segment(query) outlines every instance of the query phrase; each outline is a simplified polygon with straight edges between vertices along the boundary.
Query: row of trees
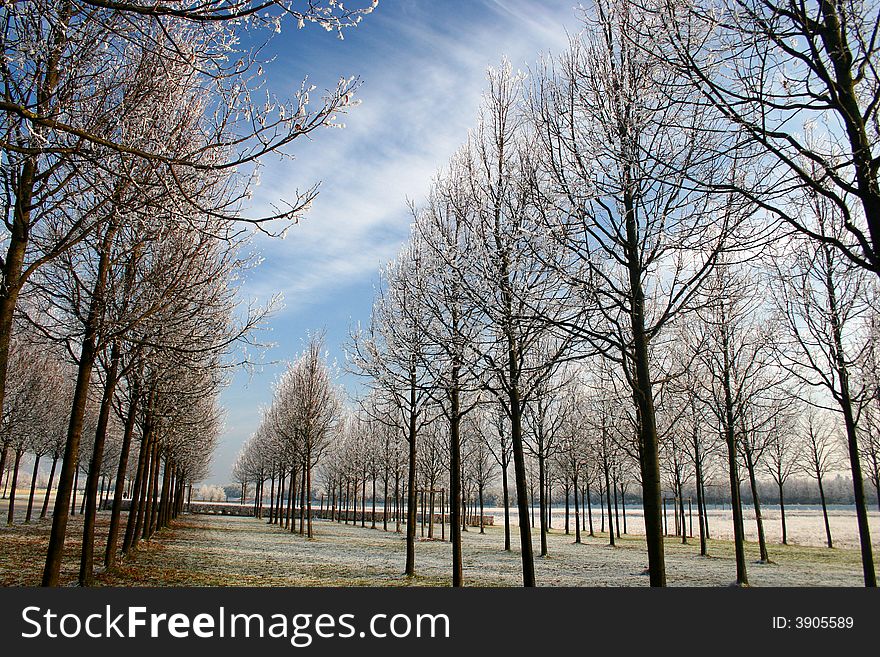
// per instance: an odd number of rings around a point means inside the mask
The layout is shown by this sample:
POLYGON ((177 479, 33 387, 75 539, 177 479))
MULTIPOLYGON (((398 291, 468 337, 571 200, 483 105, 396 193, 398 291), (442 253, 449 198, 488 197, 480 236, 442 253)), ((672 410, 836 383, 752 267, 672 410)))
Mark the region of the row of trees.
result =
POLYGON ((247 498, 247 483, 256 484, 255 497, 259 505, 267 495, 263 485, 269 480, 270 522, 284 525, 294 531, 296 527, 295 510, 298 496, 299 532, 312 538, 312 498, 314 469, 334 442, 337 435, 345 430, 341 392, 337 387, 323 352, 323 337, 317 336, 310 340, 306 349, 286 370, 277 383, 272 405, 265 411, 261 426, 243 447, 233 467, 233 475, 242 484, 242 499, 247 498))
POLYGON ((89 454, 80 583, 91 582, 97 493, 114 411, 122 434, 106 563, 112 566, 132 443, 140 442, 124 550, 163 524, 179 506, 184 485, 202 477, 221 422, 215 399, 236 346, 248 343, 267 309, 238 307, 235 283, 253 261, 243 254, 252 226, 273 234, 284 230, 303 213, 316 194, 316 187, 297 194, 263 217, 245 213, 264 155, 281 152, 298 137, 335 123, 334 117, 352 105, 355 79, 342 79, 318 104, 309 100, 314 87, 306 85, 284 100, 266 94, 258 47, 290 20, 340 31, 358 23, 377 3, 350 10, 337 3, 302 3, 280 0, 165 3, 76 0, 44 0, 4 5, 1 16, 3 40, 0 128, 4 222, 0 319, 0 407, 3 413, 3 454, 20 458, 22 439, 34 444, 36 432, 53 427, 63 400, 46 401, 38 390, 53 389, 50 372, 36 385, 26 364, 16 367, 16 350, 38 350, 70 372, 57 383, 72 390, 60 421, 66 424, 43 585, 58 585, 72 494, 83 451, 89 454), (94 430, 85 423, 90 403, 96 409, 94 430))
MULTIPOLYGON (((312 501, 320 498, 320 517, 367 526, 401 532, 406 519, 407 461, 403 428, 374 395, 363 402, 360 410, 339 415, 338 397, 325 406, 337 421, 324 423, 317 442, 321 456, 316 480, 307 474, 304 435, 293 428, 309 424, 302 412, 279 412, 295 403, 306 409, 309 398, 290 383, 307 371, 321 370, 324 389, 330 390, 328 367, 320 364, 317 343, 313 343, 280 379, 274 402, 259 432, 243 446, 233 470, 243 503, 252 498, 255 515, 295 531, 311 535, 312 501)), ((611 544, 626 531, 626 507, 638 491, 638 462, 633 448, 632 425, 620 412, 628 400, 606 395, 615 382, 598 390, 571 378, 550 396, 535 400, 539 414, 527 412, 524 422, 528 492, 531 523, 541 513, 541 556, 548 555, 547 534, 552 524, 552 504, 565 503, 565 530, 581 543, 581 529, 595 536, 593 512, 600 514, 595 524, 604 533, 607 519, 611 544), (538 492, 541 479, 545 487, 543 496, 538 492)), ((762 504, 768 500, 781 505, 782 544, 787 544, 786 505, 790 499, 820 503, 825 521, 825 537, 830 548, 833 544, 827 510, 829 477, 845 467, 845 443, 832 415, 811 408, 781 389, 785 410, 773 409, 770 423, 740 435, 737 467, 742 474, 738 487, 747 486, 742 500, 754 507, 762 559, 771 560, 761 515, 762 504)), ((690 525, 691 504, 684 499, 694 497, 701 555, 708 555, 707 540, 710 536, 708 503, 730 502, 730 495, 723 492, 727 462, 722 435, 705 427, 711 423, 705 403, 696 404, 703 413, 695 419, 682 413, 683 403, 692 408, 696 396, 680 394, 678 405, 664 404, 657 416, 676 425, 663 432, 661 470, 663 495, 677 503, 669 509, 678 528, 690 525)), ((461 531, 471 522, 483 530, 484 504, 497 504, 508 494, 506 476, 511 457, 502 408, 487 395, 461 423, 461 531), (495 489, 501 478, 501 496, 495 489)), ((449 437, 440 407, 432 404, 426 411, 431 418, 417 432, 416 513, 428 538, 445 537, 446 528, 435 529, 436 514, 449 521, 450 459, 449 437)), ((852 498, 851 480, 835 478, 834 501, 848 503, 852 498)), ((505 549, 510 550, 510 517, 506 513, 504 525, 505 549)), ((866 463, 872 464, 871 443, 863 444, 866 463)), ((668 532, 665 504, 664 533, 668 532)))
MULTIPOLYGON (((424 204, 413 209, 412 239, 384 271, 370 324, 354 332, 350 349, 352 369, 364 374, 408 443, 408 573, 413 573, 418 435, 437 412, 448 423, 451 514, 461 509, 461 423, 487 396, 503 410, 512 458, 524 585, 535 585, 527 493, 526 426, 532 431, 543 498, 548 444, 568 413, 587 413, 573 424, 603 443, 615 430, 627 436, 618 442, 638 465, 651 584, 665 585, 661 489, 664 471, 671 471, 680 490, 684 469, 695 465, 699 492, 709 433, 722 439, 733 508, 738 584, 747 584, 740 486, 747 479, 760 521, 756 477, 767 437, 785 434, 793 398, 834 413, 845 441, 858 521, 865 584, 876 585, 862 462, 876 441, 876 298, 875 125, 878 85, 874 75, 876 10, 844 3, 666 2, 595 0, 582 14, 583 29, 561 56, 543 61, 526 77, 506 65, 490 73, 478 124, 436 180, 424 204)), ((452 584, 462 583, 460 535, 452 521, 452 584)))

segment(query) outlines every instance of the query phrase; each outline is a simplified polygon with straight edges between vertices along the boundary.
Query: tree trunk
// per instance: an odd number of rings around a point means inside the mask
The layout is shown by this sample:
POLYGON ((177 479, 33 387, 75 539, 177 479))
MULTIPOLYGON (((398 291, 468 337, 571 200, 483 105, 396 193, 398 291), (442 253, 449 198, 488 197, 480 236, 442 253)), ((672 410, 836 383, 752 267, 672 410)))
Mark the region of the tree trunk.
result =
POLYGON ((56 497, 55 509, 42 582, 43 586, 58 586, 69 512, 69 508, 83 427, 83 421, 91 379, 92 370, 97 356, 98 329, 103 309, 107 278, 109 274, 111 250, 118 226, 117 219, 113 216, 104 234, 101 245, 95 283, 85 323, 71 413, 68 428, 67 438, 56 497))
MULTIPOLYGON (((19 294, 25 281, 22 277, 30 229, 33 193, 37 172, 37 160, 35 155, 24 160, 15 188, 15 201, 12 214, 12 226, 9 234, 5 260, 3 260, 0 290, 0 416, 2 414, 8 370, 10 343, 13 330, 15 310, 19 294)), ((0 470, 1 478, 4 470, 0 470)))
POLYGON ((383 492, 382 493, 382 531, 387 532, 388 530, 388 514, 390 505, 388 499, 388 462, 386 459, 385 464, 385 475, 382 479, 383 492))
POLYGON ((24 453, 24 449, 15 449, 13 472, 9 497, 7 524, 12 526, 14 519, 14 512, 16 495, 17 481, 21 459, 24 453))
POLYGON ((397 534, 401 533, 401 513, 400 476, 399 467, 396 467, 395 472, 395 531, 397 534))
POLYGON ((779 482, 778 486, 779 492, 779 497, 781 517, 782 544, 787 545, 787 531, 785 513, 785 509, 783 489, 783 484, 779 482))
POLYGON ((735 431, 734 405, 732 395, 730 377, 731 367, 729 358, 730 354, 726 327, 722 327, 722 343, 724 366, 722 380, 725 398, 724 419, 723 424, 728 454, 728 470, 731 493, 731 501, 733 518, 736 567, 737 571, 736 582, 737 586, 748 586, 748 581, 744 551, 743 522, 740 494, 735 431))
POLYGON ((167 456, 165 458, 165 466, 163 470, 161 492, 159 496, 160 501, 157 507, 156 518, 156 531, 167 526, 168 516, 169 499, 171 490, 172 467, 167 456))
MULTIPOLYGON (((851 473, 859 529, 864 581, 866 587, 877 587, 877 582, 873 559, 873 555, 860 457, 856 424, 853 409, 849 383, 849 374, 845 359, 841 325, 837 302, 836 286, 832 274, 832 260, 829 246, 823 244, 823 251, 826 263, 826 285, 829 304, 829 315, 834 343, 835 364, 839 383, 839 395, 835 395, 844 416, 851 473)), ((872 228, 876 227, 877 214, 875 213, 872 228)), ((879 236, 872 233, 875 239, 879 236)))
POLYGON ((158 442, 154 440, 154 447, 152 457, 154 461, 153 479, 148 509, 149 513, 145 517, 145 538, 150 539, 156 530, 159 501, 159 474, 162 465, 158 442))
POLYGON ((77 500, 76 498, 78 489, 79 467, 78 461, 74 467, 75 467, 73 486, 71 501, 71 506, 70 511, 71 515, 76 515, 76 504, 77 500))
POLYGON ((593 524, 592 510, 591 497, 591 493, 589 483, 587 484, 586 491, 587 510, 588 516, 589 530, 589 534, 592 538, 595 536, 593 524))
POLYGON ((286 507, 284 493, 285 495, 285 486, 287 482, 287 473, 283 467, 279 472, 279 476, 278 495, 276 503, 275 524, 282 527, 282 514, 286 507))
MULTIPOLYGON (((452 547, 452 587, 463 587, 462 539, 461 522, 460 518, 462 499, 461 476, 460 407, 459 389, 454 385, 450 390, 450 536, 452 547)), ((457 381, 458 369, 454 368, 453 379, 457 381)))
POLYGON ((40 516, 41 519, 46 517, 48 508, 49 501, 54 481, 54 477, 58 460, 58 456, 56 453, 53 458, 45 495, 42 506, 40 516))
MULTIPOLYGON (((608 517, 609 538, 611 546, 615 546, 615 540, 611 501, 611 490, 609 466, 607 460, 607 453, 604 457, 605 495, 607 507, 608 517)), ((607 449, 607 444, 604 448, 607 449)), ((605 430, 603 426, 603 433, 605 430)))
POLYGON ((614 524, 617 538, 620 538, 620 524, 618 504, 618 490, 617 483, 615 478, 612 483, 612 487, 614 492, 614 524))
POLYGON ((508 476, 508 465, 510 464, 505 462, 502 467, 502 480, 503 492, 504 514, 504 536, 505 540, 504 547, 504 551, 511 551, 510 511, 510 502, 508 476))
POLYGON ((546 510, 547 508, 545 472, 545 459, 543 451, 543 439, 542 443, 539 447, 538 459, 539 465, 539 500, 540 522, 540 556, 546 557, 548 553, 547 546, 547 517, 546 510))
POLYGON ((570 500, 571 492, 567 482, 563 490, 565 498, 565 520, 564 524, 565 528, 565 534, 570 536, 570 520, 569 516, 570 512, 570 500))
POLYGON ((121 355, 118 341, 114 341, 111 350, 110 366, 107 370, 90 464, 88 472, 84 497, 86 501, 86 511, 84 519, 79 579, 80 586, 91 586, 93 578, 94 541, 97 507, 98 484, 103 464, 103 457, 110 412, 117 381, 119 363, 121 355))
POLYGON ((309 454, 309 460, 306 465, 305 487, 306 501, 307 529, 307 537, 312 539, 313 535, 311 494, 312 480, 311 454, 309 454))
POLYGON ((828 515, 826 501, 822 479, 821 470, 817 468, 816 472, 822 507, 824 524, 826 533, 826 539, 828 548, 833 548, 833 544, 828 515))
POLYGON ((268 522, 267 524, 272 524, 274 520, 275 502, 275 476, 274 465, 273 463, 270 478, 270 488, 268 522))
POLYGON ((36 454, 32 473, 32 477, 29 496, 25 520, 26 524, 30 523, 32 513, 35 490, 41 456, 42 455, 36 454))
POLYGON ((624 204, 626 216, 627 259, 631 296, 630 322, 632 327, 634 378, 633 395, 638 414, 639 451, 643 497, 643 508, 648 554, 650 584, 655 587, 666 586, 666 579, 661 510, 661 490, 659 460, 659 450, 652 385, 649 367, 650 362, 648 337, 645 332, 644 306, 645 302, 641 279, 641 263, 639 242, 633 200, 628 189, 624 192, 624 204))
POLYGON ((388 532, 389 496, 388 498, 389 472, 386 460, 386 464, 383 483, 384 488, 383 497, 383 531, 388 532))
POLYGON ((749 476, 751 489, 756 517, 756 521, 759 541, 760 557, 761 562, 766 563, 770 563, 769 555, 764 531, 763 520, 761 513, 761 509, 756 482, 755 471, 755 467, 751 450, 746 450, 747 468, 749 476))
POLYGON ((434 516, 435 496, 434 489, 435 481, 430 481, 430 487, 428 503, 428 538, 433 540, 434 534, 434 516))
MULTIPOLYGON (((529 504, 521 422, 522 415, 519 397, 519 390, 513 385, 509 392, 509 406, 511 417, 511 432, 515 471, 515 482, 517 493, 522 568, 523 572, 523 584, 527 587, 532 587, 536 585, 529 516, 529 504)), ((516 371, 515 358, 515 352, 511 347, 509 354, 509 359, 512 371, 516 371)))
POLYGON ((134 531, 132 539, 131 547, 136 548, 143 534, 145 518, 148 518, 147 511, 152 479, 153 457, 152 459, 154 439, 151 432, 150 438, 146 447, 145 463, 140 493, 137 499, 137 511, 135 516, 134 531))
MULTIPOLYGON (((123 438, 117 470, 113 502, 104 559, 105 570, 113 567, 116 559, 118 537, 120 529, 125 482, 128 470, 128 463, 135 424, 137 417, 137 409, 140 392, 140 386, 136 376, 132 382, 129 401, 123 434, 123 438)), ((129 514, 134 508, 134 499, 130 505, 129 514)), ((138 369, 138 377, 143 370, 138 369)))
MULTIPOLYGON (((294 532, 296 529, 296 498, 302 494, 302 486, 304 482, 304 477, 299 477, 300 474, 295 467, 292 467, 288 478, 288 487, 284 519, 284 528, 294 532)), ((303 511, 302 499, 299 506, 300 510, 300 515, 303 511)), ((300 520, 300 529, 302 530, 302 524, 303 517, 301 515, 300 520)))
POLYGON ((702 457, 700 452, 699 437, 697 431, 695 422, 695 429, 692 435, 695 459, 694 460, 695 468, 696 488, 698 512, 698 522, 700 545, 700 556, 707 556, 707 538, 705 528, 705 521, 703 491, 702 457))
POLYGON ((150 402, 147 409, 145 420, 142 426, 142 435, 139 450, 138 464, 132 493, 125 534, 123 541, 122 553, 126 555, 136 542, 135 538, 137 521, 140 511, 140 500, 145 481, 150 437, 151 433, 150 427, 152 422, 150 412, 152 406, 150 402))
POLYGON ((479 498, 479 502, 480 518, 479 522, 480 526, 480 533, 485 535, 483 515, 484 517, 484 487, 481 485, 478 492, 479 498))
POLYGON ((98 497, 98 510, 100 511, 103 507, 105 499, 105 494, 108 487, 107 483, 106 475, 102 475, 100 479, 100 489, 98 497))
POLYGON ((155 455, 155 441, 151 440, 147 457, 147 463, 146 478, 144 482, 144 488, 142 497, 142 501, 139 507, 138 520, 136 528, 136 536, 138 540, 147 537, 149 529, 152 501, 152 483, 154 479, 154 472, 156 468, 155 455))
POLYGON ((687 545, 687 531, 685 521, 685 512, 683 500, 683 485, 679 476, 677 491, 679 502, 679 507, 677 511, 680 515, 681 539, 682 544, 687 545))
POLYGON ((291 497, 289 502, 290 510, 290 526, 291 532, 296 531, 296 516, 299 515, 299 534, 305 537, 307 524, 306 513, 306 471, 305 460, 299 464, 302 470, 296 469, 292 470, 290 480, 291 484, 289 488, 291 497))
POLYGON ((366 497, 366 485, 367 475, 366 468, 364 468, 362 473, 361 486, 361 527, 365 529, 366 497))
MULTIPOLYGON (((2 450, 0 450, 0 484, 1 486, 4 482, 9 480, 5 475, 9 449, 9 443, 5 441, 2 445, 2 450)), ((7 497, 4 490, 3 494, 3 498, 7 497)))
POLYGON ((407 503, 406 554, 405 575, 410 577, 415 575, 415 544, 417 503, 416 478, 417 459, 416 430, 417 417, 416 410, 416 388, 415 369, 410 369, 410 397, 408 431, 408 441, 409 445, 408 460, 407 503))

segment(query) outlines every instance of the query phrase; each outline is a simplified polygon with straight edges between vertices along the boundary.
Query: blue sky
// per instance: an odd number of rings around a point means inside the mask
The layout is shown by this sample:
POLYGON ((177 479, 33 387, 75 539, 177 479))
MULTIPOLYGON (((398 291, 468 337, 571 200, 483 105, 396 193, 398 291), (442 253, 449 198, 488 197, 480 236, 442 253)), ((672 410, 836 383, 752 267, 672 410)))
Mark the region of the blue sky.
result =
MULTIPOLYGON (((226 412, 226 425, 213 461, 209 483, 229 483, 231 466, 240 447, 259 424, 260 408, 271 402, 272 385, 287 360, 296 356, 309 332, 324 329, 330 358, 344 364, 344 345, 353 324, 368 321, 379 267, 393 257, 410 232, 407 199, 422 200, 434 175, 464 140, 475 120, 488 66, 497 66, 506 55, 515 68, 526 70, 543 54, 564 50, 569 34, 578 31, 576 3, 571 0, 382 0, 356 29, 346 31, 344 40, 313 26, 300 30, 289 24, 264 53, 275 58, 266 68, 270 88, 279 98, 293 93, 307 75, 317 91, 333 87, 339 77, 359 76, 363 83, 357 97, 363 102, 341 119, 346 129, 319 131, 311 142, 295 144, 293 160, 266 162, 251 212, 256 215, 270 203, 321 180, 321 192, 310 213, 282 239, 257 238, 256 247, 265 260, 259 268, 248 273, 240 291, 244 301, 266 302, 275 293, 283 295, 284 307, 269 320, 270 332, 262 337, 276 344, 263 355, 268 364, 252 374, 239 372, 220 397, 226 412)), ((353 393, 359 385, 354 377, 344 374, 341 381, 353 393)), ((350 0, 352 6, 368 3, 350 0)))

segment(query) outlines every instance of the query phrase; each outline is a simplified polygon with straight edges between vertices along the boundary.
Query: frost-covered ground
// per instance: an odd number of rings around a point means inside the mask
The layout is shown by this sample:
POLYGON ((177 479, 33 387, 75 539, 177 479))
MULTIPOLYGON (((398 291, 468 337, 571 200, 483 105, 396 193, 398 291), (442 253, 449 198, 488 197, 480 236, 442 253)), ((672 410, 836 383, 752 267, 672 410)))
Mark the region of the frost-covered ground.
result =
MULTIPOLYGON (((316 538, 309 540, 256 519, 196 515, 183 518, 172 531, 163 533, 114 575, 105 577, 104 583, 119 585, 142 584, 243 585, 250 586, 445 585, 449 582, 450 543, 420 540, 416 547, 417 578, 411 582, 402 577, 406 545, 402 535, 325 521, 315 522, 316 538)), ((646 586, 649 580, 643 573, 647 564, 643 538, 625 536, 616 548, 608 547, 607 537, 585 538, 585 544, 575 545, 572 537, 558 531, 549 536, 549 557, 536 559, 537 582, 544 586, 646 586)), ((861 586, 861 562, 857 550, 771 545, 772 564, 757 564, 757 545, 748 544, 749 578, 753 586, 861 586)), ((728 541, 711 541, 709 558, 699 556, 696 541, 686 546, 671 537, 666 544, 668 583, 678 586, 724 586, 732 583, 735 571, 732 546, 728 541)), ((493 527, 484 536, 473 530, 464 534, 463 549, 466 584, 480 586, 518 586, 521 582, 519 552, 503 552, 503 528, 493 527)), ((513 535, 514 548, 518 545, 518 534, 513 535)))
MULTIPOLYGON (((122 586, 196 585, 201 586, 319 586, 406 585, 441 586, 449 584, 450 543, 437 540, 418 540, 416 547, 417 578, 409 581, 402 576, 406 545, 403 535, 325 521, 315 521, 316 536, 312 541, 256 519, 223 516, 185 515, 171 529, 161 532, 113 572, 99 575, 99 584, 122 586)), ((624 536, 614 548, 608 546, 608 536, 586 537, 582 545, 573 544, 573 535, 565 536, 560 522, 549 537, 549 557, 538 557, 539 540, 534 534, 537 582, 546 586, 646 586, 649 579, 643 574, 647 563, 643 537, 634 535, 624 536)), ((757 544, 747 543, 749 579, 753 586, 860 586, 862 582, 860 558, 857 549, 770 544, 771 564, 758 564, 757 544)), ((503 552, 503 525, 488 528, 485 536, 473 529, 464 534, 463 552, 466 584, 479 586, 517 586, 521 583, 517 528, 512 535, 513 552, 503 552)), ((668 583, 677 586, 727 586, 734 580, 733 545, 727 540, 710 540, 708 558, 699 556, 697 538, 682 546, 679 539, 669 537, 666 542, 668 583)), ((0 528, 0 585, 37 585, 51 522, 47 520, 0 528)), ((75 515, 69 527, 64 573, 66 581, 75 581, 81 518, 75 515)), ((106 529, 107 513, 99 513, 99 537, 106 529)), ((628 529, 633 532, 638 523, 628 515, 628 529)), ((714 537, 720 534, 722 522, 713 523, 714 537)))
MULTIPOLYGON (((315 521, 316 538, 309 540, 257 519, 222 516, 186 515, 141 548, 113 572, 100 575, 99 583, 124 586, 203 585, 279 586, 448 585, 451 544, 437 540, 419 540, 416 547, 417 578, 410 581, 402 576, 406 546, 402 535, 325 521, 315 521)), ((753 586, 861 586, 862 576, 858 550, 843 546, 855 542, 855 520, 850 509, 832 512, 832 527, 838 547, 832 550, 804 544, 824 541, 820 510, 807 509, 788 510, 789 532, 796 545, 779 546, 773 509, 766 513, 771 564, 758 564, 757 544, 747 543, 749 578, 753 586)), ((536 531, 533 536, 538 585, 567 586, 647 586, 646 563, 641 516, 629 509, 627 516, 628 535, 619 540, 616 548, 609 547, 607 535, 588 537, 578 546, 562 530, 564 516, 554 518, 554 529, 549 538, 549 557, 537 557, 539 544, 536 531)), ((696 537, 683 546, 674 536, 666 540, 667 573, 670 585, 723 587, 733 582, 735 571, 732 542, 722 539, 730 523, 730 511, 711 510, 709 557, 699 557, 696 537)), ((512 535, 513 552, 503 552, 503 519, 483 536, 474 528, 464 534, 464 563, 466 584, 481 586, 516 586, 520 584, 519 537, 515 526, 512 535)), ((51 523, 47 518, 32 524, 0 528, 0 585, 38 585, 51 523)), ((75 581, 82 518, 75 516, 70 520, 64 574, 67 581, 75 581)), ((880 554, 880 523, 876 511, 871 516, 876 561, 880 554)), ((98 519, 98 537, 106 531, 107 512, 101 512, 98 519)), ((746 520, 754 538, 753 515, 746 520)), ((601 520, 594 514, 594 526, 598 532, 601 520)), ((99 538, 97 554, 103 553, 99 538)))
MULTIPOLYGON (((789 505, 785 510, 788 541, 793 544, 819 546, 826 545, 825 527, 820 506, 789 505)), ((838 507, 829 509, 829 523, 835 547, 859 548, 858 526, 854 506, 838 507)), ((725 508, 709 507, 708 514, 710 537, 733 540, 733 529, 732 512, 729 506, 725 508)), ((781 510, 774 504, 762 508, 765 535, 769 543, 781 543, 781 510)), ((644 520, 641 508, 634 509, 630 507, 626 512, 627 531, 632 534, 644 535, 644 520)), ((758 541, 754 507, 745 504, 743 508, 746 540, 758 541)), ((875 505, 869 508, 869 522, 873 543, 880 548, 880 513, 875 505)), ((553 527, 564 528, 565 509, 553 508, 553 527)), ((494 515, 496 524, 503 526, 504 516, 502 508, 485 509, 485 515, 494 515)), ((694 536, 698 533, 698 521, 695 503, 690 517, 685 509, 688 525, 692 523, 694 536)), ((667 516, 669 532, 674 533, 674 513, 670 505, 667 516)), ((594 504, 593 511, 594 528, 600 528, 600 509, 594 504)), ((511 514, 511 523, 516 524, 517 514, 514 508, 511 514)))

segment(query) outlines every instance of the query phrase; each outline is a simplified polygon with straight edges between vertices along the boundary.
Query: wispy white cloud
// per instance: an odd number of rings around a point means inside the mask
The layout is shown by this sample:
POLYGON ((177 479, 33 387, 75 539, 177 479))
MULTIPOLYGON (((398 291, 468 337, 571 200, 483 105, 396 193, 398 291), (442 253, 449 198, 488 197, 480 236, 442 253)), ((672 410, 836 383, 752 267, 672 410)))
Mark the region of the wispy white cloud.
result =
POLYGON ((310 213, 282 239, 258 240, 267 261, 262 271, 250 277, 243 291, 262 298, 277 290, 285 295, 288 313, 313 295, 371 278, 380 263, 392 257, 408 234, 407 199, 420 200, 425 194, 433 176, 466 137, 476 115, 487 69, 506 56, 516 65, 526 66, 537 58, 540 51, 559 50, 566 41, 564 25, 573 23, 572 4, 492 0, 484 5, 483 22, 457 21, 452 27, 441 25, 430 14, 431 2, 385 21, 375 49, 354 64, 365 83, 360 94, 363 103, 344 118, 346 130, 320 133, 314 141, 297 150, 297 160, 266 168, 255 207, 292 194, 321 179, 321 192, 310 213))

